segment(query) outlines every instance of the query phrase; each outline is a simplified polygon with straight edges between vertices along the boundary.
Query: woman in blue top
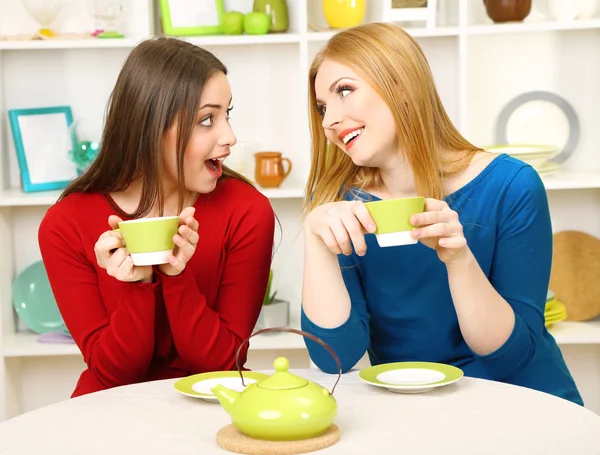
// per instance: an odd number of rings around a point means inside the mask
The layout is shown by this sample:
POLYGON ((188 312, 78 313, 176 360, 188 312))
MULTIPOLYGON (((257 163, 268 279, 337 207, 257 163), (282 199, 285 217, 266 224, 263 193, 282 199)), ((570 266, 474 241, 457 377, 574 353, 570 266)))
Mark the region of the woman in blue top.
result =
MULTIPOLYGON (((405 361, 445 362, 459 367, 469 376, 490 379, 532 388, 584 404, 555 341, 544 326, 544 312, 552 260, 552 230, 546 191, 535 169, 507 155, 496 155, 479 149, 464 139, 452 124, 440 100, 426 59, 417 43, 401 29, 391 24, 372 23, 337 33, 317 55, 310 70, 310 111, 314 153, 305 205, 305 253, 302 328, 322 339, 335 350, 346 372, 368 352, 372 364, 405 361), (426 195, 425 211, 411 218, 418 243, 408 246, 380 248, 374 237, 375 224, 363 201, 426 195)), ((326 372, 336 372, 336 363, 319 344, 306 340, 313 363, 326 372)))

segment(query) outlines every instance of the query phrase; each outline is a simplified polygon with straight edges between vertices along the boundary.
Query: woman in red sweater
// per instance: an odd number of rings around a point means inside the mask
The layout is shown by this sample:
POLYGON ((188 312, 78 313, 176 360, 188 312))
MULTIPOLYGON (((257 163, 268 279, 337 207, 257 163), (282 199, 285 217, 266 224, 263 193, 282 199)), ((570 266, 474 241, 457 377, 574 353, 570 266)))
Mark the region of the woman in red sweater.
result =
MULTIPOLYGON (((259 314, 269 276, 274 233, 274 214, 268 199, 240 175, 221 165, 236 140, 228 120, 232 97, 225 66, 212 54, 191 44, 176 39, 160 38, 141 42, 129 55, 118 77, 108 105, 100 154, 90 168, 66 188, 59 201, 49 209, 39 228, 39 244, 52 289, 65 322, 87 363, 72 396, 132 383, 235 368, 235 353, 241 341, 251 334, 259 314), (134 267, 119 233, 112 231, 120 220, 168 215, 180 216, 180 227, 175 239, 176 247, 167 265, 134 267)), ((246 348, 239 354, 245 362, 246 348)))

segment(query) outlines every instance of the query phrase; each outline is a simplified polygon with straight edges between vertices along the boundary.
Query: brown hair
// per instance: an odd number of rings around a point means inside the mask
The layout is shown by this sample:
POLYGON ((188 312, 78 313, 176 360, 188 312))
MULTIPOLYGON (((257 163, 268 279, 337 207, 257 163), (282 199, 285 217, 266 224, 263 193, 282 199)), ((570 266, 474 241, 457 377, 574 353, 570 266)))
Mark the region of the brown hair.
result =
POLYGON ((418 193, 423 196, 441 199, 443 195, 443 178, 463 170, 479 149, 462 137, 449 118, 438 95, 430 68, 423 52, 414 39, 397 25, 384 23, 368 23, 337 33, 316 56, 309 71, 309 107, 313 152, 313 157, 304 204, 305 213, 324 203, 341 200, 350 187, 371 188, 380 186, 382 182, 377 168, 357 167, 339 147, 328 143, 322 127, 322 119, 316 99, 315 80, 319 69, 324 60, 329 59, 352 68, 372 86, 390 109, 395 122, 397 142, 413 172, 418 193), (441 150, 453 152, 451 158, 442 156, 441 150))
MULTIPOLYGON (((141 217, 146 215, 156 203, 161 214, 164 206, 162 182, 163 164, 161 151, 163 135, 172 125, 175 120, 179 119, 177 135, 177 168, 179 188, 179 212, 182 208, 185 191, 185 183, 183 170, 184 154, 193 127, 195 114, 199 106, 200 96, 207 81, 217 73, 228 74, 224 64, 211 53, 190 43, 174 38, 159 37, 147 40, 136 46, 129 55, 118 77, 107 106, 104 130, 102 136, 100 153, 85 173, 70 183, 61 195, 61 199, 74 192, 88 193, 97 192, 104 194, 125 190, 135 179, 142 179, 142 196, 138 207, 131 217, 141 217)), ((237 178, 251 185, 243 176, 224 166, 222 179, 237 178)))

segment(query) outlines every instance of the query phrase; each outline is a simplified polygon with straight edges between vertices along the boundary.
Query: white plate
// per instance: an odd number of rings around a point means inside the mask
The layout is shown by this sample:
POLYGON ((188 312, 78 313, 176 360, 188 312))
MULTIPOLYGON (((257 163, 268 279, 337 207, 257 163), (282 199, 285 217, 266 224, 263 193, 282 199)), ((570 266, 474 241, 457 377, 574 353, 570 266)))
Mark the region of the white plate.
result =
POLYGON ((431 390, 435 388, 452 384, 460 380, 464 375, 461 369, 450 365, 428 362, 395 362, 397 363, 382 364, 363 369, 359 374, 360 379, 373 386, 385 388, 393 392, 402 393, 423 393, 431 390))
MULTIPOLYGON (((175 382, 174 386, 177 391, 182 394, 190 397, 202 399, 206 401, 217 402, 218 400, 210 389, 219 384, 230 389, 240 392, 244 390, 240 376, 238 371, 220 371, 218 372, 211 372, 203 373, 182 378, 175 382)), ((267 374, 249 371, 243 372, 245 386, 268 377, 267 374)))
POLYGON ((554 160, 558 163, 562 163, 572 155, 578 145, 580 130, 578 117, 574 109, 565 99, 554 93, 542 91, 532 91, 520 95, 511 100, 503 109, 499 115, 496 127, 496 142, 500 144, 549 144, 559 148, 560 152, 554 160))

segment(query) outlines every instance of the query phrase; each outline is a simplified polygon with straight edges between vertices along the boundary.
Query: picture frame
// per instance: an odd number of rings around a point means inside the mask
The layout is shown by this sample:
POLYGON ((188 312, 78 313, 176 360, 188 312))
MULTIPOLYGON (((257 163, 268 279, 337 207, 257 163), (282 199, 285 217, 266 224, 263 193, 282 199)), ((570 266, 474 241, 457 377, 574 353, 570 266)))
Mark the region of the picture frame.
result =
POLYGON ((222 22, 224 13, 224 0, 159 0, 159 6, 163 31, 163 35, 174 36, 194 36, 223 34, 222 22))
POLYGON ((427 29, 435 28, 436 24, 437 14, 438 0, 427 0, 423 6, 417 7, 394 7, 392 0, 384 0, 382 7, 382 15, 385 22, 399 23, 400 22, 422 22, 427 29))
POLYGON ((45 107, 8 110, 9 119, 24 192, 30 192, 63 189, 72 180, 78 176, 75 164, 69 158, 69 152, 73 146, 72 132, 70 128, 73 123, 73 116, 70 106, 45 107))

